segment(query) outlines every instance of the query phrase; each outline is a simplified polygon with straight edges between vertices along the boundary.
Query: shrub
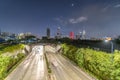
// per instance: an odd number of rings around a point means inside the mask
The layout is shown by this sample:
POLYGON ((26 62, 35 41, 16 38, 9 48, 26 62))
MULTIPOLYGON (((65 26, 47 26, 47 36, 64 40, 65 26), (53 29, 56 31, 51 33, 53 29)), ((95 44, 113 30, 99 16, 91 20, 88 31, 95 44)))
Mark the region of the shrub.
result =
POLYGON ((100 79, 105 80, 111 80, 109 79, 116 80, 120 80, 120 64, 119 66, 120 62, 120 53, 119 51, 115 51, 115 53, 113 54, 108 53, 100 51, 93 50, 88 48, 78 48, 74 46, 65 44, 60 45, 62 46, 63 54, 64 55, 70 59, 71 60, 75 62, 75 63, 82 68, 87 69, 85 70, 89 71, 100 79))

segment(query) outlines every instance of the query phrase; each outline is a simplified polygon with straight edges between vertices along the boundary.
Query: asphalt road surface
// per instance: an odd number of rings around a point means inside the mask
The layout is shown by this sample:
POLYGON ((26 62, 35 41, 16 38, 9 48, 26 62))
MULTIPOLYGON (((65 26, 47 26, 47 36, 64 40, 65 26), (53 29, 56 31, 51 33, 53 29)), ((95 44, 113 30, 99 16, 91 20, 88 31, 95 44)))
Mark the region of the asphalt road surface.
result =
POLYGON ((33 47, 32 51, 22 63, 9 75, 8 76, 5 80, 46 80, 46 73, 47 75, 46 71, 47 73, 46 66, 46 65, 43 53, 43 46, 41 45, 39 46, 37 46, 33 47))
POLYGON ((54 53, 55 51, 54 52, 55 49, 49 46, 47 46, 46 48, 47 50, 47 54, 46 52, 49 61, 51 64, 51 66, 50 66, 52 70, 54 77, 55 75, 55 80, 96 80, 90 76, 86 73, 84 72, 74 64, 72 63, 71 62, 71 61, 59 54, 54 53))
POLYGON ((68 59, 59 54, 56 54, 56 51, 57 49, 50 46, 45 46, 45 49, 48 60, 50 64, 50 69, 51 67, 52 73, 49 75, 53 78, 49 78, 48 75, 46 66, 46 62, 44 56, 43 50, 44 50, 42 45, 37 46, 33 47, 32 51, 26 58, 23 62, 18 65, 18 67, 12 71, 10 75, 8 75, 8 77, 4 80, 96 80, 90 76, 86 73, 84 72, 78 67, 68 59))

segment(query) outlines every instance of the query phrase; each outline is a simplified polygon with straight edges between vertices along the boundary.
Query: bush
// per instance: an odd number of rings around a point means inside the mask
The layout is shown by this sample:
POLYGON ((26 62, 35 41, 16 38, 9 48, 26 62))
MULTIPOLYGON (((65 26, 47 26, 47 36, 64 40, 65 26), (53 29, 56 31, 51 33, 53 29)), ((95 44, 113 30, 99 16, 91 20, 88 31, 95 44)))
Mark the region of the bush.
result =
POLYGON ((21 53, 17 54, 18 59, 21 59, 26 56, 25 55, 24 53, 21 53))
POLYGON ((18 60, 19 62, 21 58, 22 59, 25 55, 22 53, 21 53, 16 56, 19 58, 17 58, 10 56, 4 56, 0 55, 0 80, 4 80, 5 77, 11 69, 12 67, 18 63, 18 60))
POLYGON ((17 50, 23 49, 25 46, 22 44, 18 44, 16 45, 8 46, 3 49, 2 52, 3 53, 7 52, 11 52, 11 53, 17 50))
POLYGON ((8 68, 8 67, 11 61, 10 62, 11 58, 12 57, 5 56, 1 56, 0 54, 0 80, 4 80, 2 79, 6 76, 8 68))
POLYGON ((17 54, 17 57, 13 56, 8 56, 2 55, 3 53, 8 52, 14 52, 16 50, 23 49, 24 47, 25 46, 21 44, 17 44, 17 45, 8 46, 4 48, 0 51, 0 80, 4 80, 5 77, 13 67, 15 65, 23 58, 25 57, 25 54, 21 53, 17 54))
POLYGON ((65 44, 62 44, 63 54, 64 55, 70 59, 71 60, 75 62, 75 63, 82 68, 87 69, 85 70, 89 71, 100 79, 105 80, 111 80, 109 79, 116 80, 120 80, 120 64, 119 66, 120 62, 120 52, 118 51, 115 52, 114 55, 112 54, 100 51, 96 51, 88 48, 78 48, 74 46, 65 44))

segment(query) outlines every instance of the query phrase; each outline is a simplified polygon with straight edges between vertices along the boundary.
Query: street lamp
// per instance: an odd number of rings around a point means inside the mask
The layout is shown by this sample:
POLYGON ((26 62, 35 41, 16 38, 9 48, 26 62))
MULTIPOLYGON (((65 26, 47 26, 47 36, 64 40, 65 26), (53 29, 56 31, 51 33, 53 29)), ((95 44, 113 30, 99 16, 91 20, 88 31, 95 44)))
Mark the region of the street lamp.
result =
POLYGON ((112 40, 105 40, 105 42, 110 42, 111 46, 111 54, 112 52, 111 60, 113 64, 114 59, 113 55, 114 57, 113 52, 114 54, 114 46, 112 40))
MULTIPOLYGON (((112 40, 105 40, 105 42, 110 42, 111 46, 111 54, 112 52, 111 59, 111 63, 113 66, 114 58, 114 54, 113 56, 114 50, 114 46, 112 40)), ((112 80, 111 77, 110 80, 112 80)))
POLYGON ((115 52, 114 51, 114 46, 112 40, 105 40, 105 42, 110 42, 111 46, 111 53, 115 52))

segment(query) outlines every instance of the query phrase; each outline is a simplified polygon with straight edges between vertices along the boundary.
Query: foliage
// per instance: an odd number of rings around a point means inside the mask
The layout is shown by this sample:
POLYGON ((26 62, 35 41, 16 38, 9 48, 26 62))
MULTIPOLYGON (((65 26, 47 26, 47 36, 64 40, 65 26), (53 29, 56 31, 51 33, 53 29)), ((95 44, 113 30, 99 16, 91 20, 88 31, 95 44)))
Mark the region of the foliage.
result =
POLYGON ((114 59, 112 60, 114 60, 113 64, 114 68, 113 66, 112 76, 112 79, 116 80, 120 80, 120 52, 118 50, 117 54, 115 51, 114 55, 114 59))
POLYGON ((1 44, 0 55, 0 80, 4 80, 4 79, 7 75, 13 66, 17 64, 21 59, 25 57, 25 54, 21 53, 19 53, 15 56, 14 54, 13 56, 1 55, 7 52, 10 52, 11 53, 17 50, 23 49, 24 47, 24 45, 20 44, 16 44, 18 45, 5 46, 1 47, 3 46, 1 44))
POLYGON ((14 45, 8 46, 1 50, 1 53, 10 52, 12 53, 13 52, 17 50, 23 49, 24 47, 24 45, 22 44, 16 44, 18 45, 14 45))
POLYGON ((18 55, 14 57, 15 56, 6 56, 0 55, 0 80, 4 80, 5 77, 11 68, 16 64, 18 63, 16 62, 19 62, 23 57, 24 59, 25 54, 21 53, 18 54, 18 55))
POLYGON ((105 80, 111 80, 109 79, 116 80, 120 80, 120 52, 118 51, 114 52, 114 54, 104 52, 100 51, 93 50, 88 48, 76 48, 75 46, 64 44, 62 44, 63 54, 64 55, 68 57, 69 59, 73 60, 76 64, 82 68, 83 68, 89 71, 100 79, 105 80))

